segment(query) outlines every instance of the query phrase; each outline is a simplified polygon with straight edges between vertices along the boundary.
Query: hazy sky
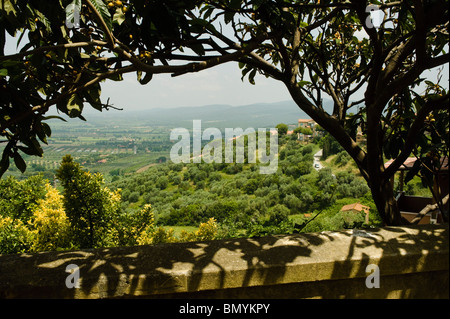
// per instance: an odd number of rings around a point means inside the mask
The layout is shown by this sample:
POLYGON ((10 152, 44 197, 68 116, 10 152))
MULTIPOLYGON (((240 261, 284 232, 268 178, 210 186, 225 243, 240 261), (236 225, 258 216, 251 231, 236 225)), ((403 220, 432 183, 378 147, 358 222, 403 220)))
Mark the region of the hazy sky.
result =
MULTIPOLYGON (((286 88, 278 81, 259 75, 255 77, 256 85, 251 85, 246 78, 241 82, 241 71, 236 63, 231 62, 196 73, 191 73, 172 78, 169 74, 158 74, 146 85, 140 85, 136 78, 136 74, 128 74, 124 76, 124 80, 119 82, 107 81, 102 83, 102 101, 106 103, 107 97, 114 106, 128 110, 134 110, 148 108, 194 106, 200 106, 212 104, 227 104, 235 106, 248 104, 277 102, 291 99, 286 88)), ((4 54, 11 54, 16 52, 16 39, 8 36, 4 54)), ((442 85, 448 88, 449 84, 448 71, 448 63, 445 69, 442 85)), ((422 75, 435 82, 437 71, 422 75)), ((355 96, 359 99, 363 96, 355 96)))
POLYGON ((241 82, 241 72, 237 64, 232 62, 196 73, 191 73, 176 77, 172 77, 168 74, 158 74, 146 85, 141 85, 137 82, 135 74, 126 75, 121 83, 109 81, 102 85, 102 97, 111 97, 111 101, 115 106, 134 109, 142 108, 193 106, 201 106, 211 104, 243 105, 264 102, 277 102, 291 99, 286 88, 280 82, 260 76, 255 77, 256 85, 251 85, 246 78, 241 82))

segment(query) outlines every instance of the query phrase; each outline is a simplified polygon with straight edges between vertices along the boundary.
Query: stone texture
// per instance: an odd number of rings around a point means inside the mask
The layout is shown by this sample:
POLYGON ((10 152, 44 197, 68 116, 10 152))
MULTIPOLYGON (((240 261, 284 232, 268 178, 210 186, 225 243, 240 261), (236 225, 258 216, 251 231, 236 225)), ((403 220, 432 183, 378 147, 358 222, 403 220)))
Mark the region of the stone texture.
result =
POLYGON ((388 227, 364 231, 351 230, 284 236, 276 236, 248 239, 240 239, 147 246, 111 248, 90 250, 14 255, 0 255, 0 298, 203 298, 207 297, 224 298, 448 298, 448 271, 449 267, 448 242, 448 225, 421 225, 405 227, 388 227), (380 270, 380 288, 369 289, 365 286, 366 268, 370 264, 377 264, 380 270), (68 264, 76 264, 80 270, 80 288, 67 288, 65 282, 69 274, 65 271, 68 264))

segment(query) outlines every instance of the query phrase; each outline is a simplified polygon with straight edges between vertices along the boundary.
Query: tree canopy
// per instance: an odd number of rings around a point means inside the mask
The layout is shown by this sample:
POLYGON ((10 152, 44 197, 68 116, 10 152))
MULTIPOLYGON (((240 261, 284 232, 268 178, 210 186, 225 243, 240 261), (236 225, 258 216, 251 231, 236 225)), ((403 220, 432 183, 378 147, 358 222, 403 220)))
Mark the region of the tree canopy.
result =
POLYGON ((86 103, 101 111, 113 106, 101 96, 101 82, 107 79, 120 82, 124 73, 136 73, 138 83, 147 84, 155 74, 168 73, 176 76, 199 71, 232 61, 238 62, 244 76, 253 84, 258 73, 282 82, 298 106, 334 137, 356 163, 370 188, 379 212, 386 224, 398 224, 402 222, 390 182, 391 178, 407 157, 412 154, 433 154, 432 159, 448 155, 448 91, 436 81, 422 77, 426 70, 437 68, 449 62, 448 43, 449 12, 447 0, 367 1, 207 0, 203 1, 151 0, 122 1, 80 0, 56 1, 50 5, 42 1, 2 0, 0 6, 0 135, 5 146, 0 164, 0 174, 7 170, 11 157, 18 169, 25 170, 26 165, 19 152, 41 156, 43 152, 40 144, 52 133, 45 114, 52 106, 69 116, 83 118, 83 108, 86 103), (18 38, 19 48, 16 54, 4 56, 5 32, 18 38), (357 145, 355 137, 358 125, 367 137, 367 149, 357 145), (326 95, 333 100, 333 108, 330 113, 324 109, 323 99, 326 95), (390 158, 396 159, 387 169, 383 163, 390 158), (380 17, 379 26, 374 23, 373 11, 380 17))

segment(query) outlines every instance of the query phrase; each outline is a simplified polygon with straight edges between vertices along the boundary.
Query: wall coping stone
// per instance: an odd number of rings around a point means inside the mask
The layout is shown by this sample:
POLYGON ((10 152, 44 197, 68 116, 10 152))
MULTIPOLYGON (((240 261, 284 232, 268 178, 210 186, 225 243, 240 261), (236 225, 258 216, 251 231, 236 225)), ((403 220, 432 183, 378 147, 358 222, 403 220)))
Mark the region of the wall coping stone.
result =
MULTIPOLYGON (((145 246, 122 247, 10 255, 0 255, 0 298, 92 298, 163 297, 168 294, 183 294, 240 288, 269 287, 299 283, 322 283, 329 281, 357 279, 364 285, 367 264, 378 264, 381 277, 449 271, 449 233, 448 224, 395 227, 363 230, 345 230, 341 231, 220 240, 207 242, 194 242, 145 246), (79 266, 79 288, 67 288, 66 280, 70 275, 65 269, 70 263, 79 266)), ((448 294, 448 276, 446 289, 448 294)))

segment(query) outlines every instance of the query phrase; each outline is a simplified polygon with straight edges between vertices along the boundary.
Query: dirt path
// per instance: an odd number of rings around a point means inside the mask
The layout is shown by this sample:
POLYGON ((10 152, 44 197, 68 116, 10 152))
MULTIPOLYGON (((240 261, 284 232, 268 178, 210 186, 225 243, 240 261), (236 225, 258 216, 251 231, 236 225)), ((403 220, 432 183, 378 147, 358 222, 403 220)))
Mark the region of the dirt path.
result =
POLYGON ((147 165, 138 169, 137 171, 136 169, 136 173, 141 173, 145 171, 149 168, 158 164, 154 163, 153 163, 148 165, 147 165))

